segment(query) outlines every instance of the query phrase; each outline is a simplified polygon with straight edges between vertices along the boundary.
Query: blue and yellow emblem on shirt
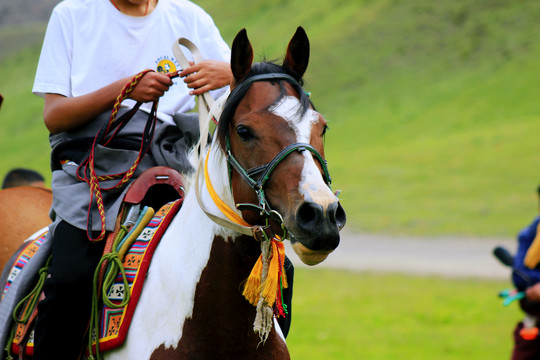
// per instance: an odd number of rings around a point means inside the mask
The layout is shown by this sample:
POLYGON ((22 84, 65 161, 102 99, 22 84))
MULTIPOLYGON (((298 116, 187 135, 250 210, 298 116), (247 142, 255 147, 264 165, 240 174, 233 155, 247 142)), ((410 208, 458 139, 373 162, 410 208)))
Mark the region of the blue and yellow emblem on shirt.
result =
POLYGON ((173 58, 166 56, 161 56, 163 57, 159 57, 156 61, 156 70, 161 73, 171 73, 177 71, 180 67, 178 62, 173 58))

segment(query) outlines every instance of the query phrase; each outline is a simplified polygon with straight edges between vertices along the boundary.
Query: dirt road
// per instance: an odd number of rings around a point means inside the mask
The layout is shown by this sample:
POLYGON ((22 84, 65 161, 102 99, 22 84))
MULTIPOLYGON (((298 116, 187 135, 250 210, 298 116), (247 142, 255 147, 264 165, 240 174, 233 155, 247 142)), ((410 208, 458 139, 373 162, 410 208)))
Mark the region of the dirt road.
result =
MULTIPOLYGON (((411 237, 398 237, 386 235, 349 232, 344 230, 340 245, 320 266, 357 271, 388 272, 394 272, 418 275, 436 275, 448 277, 469 277, 499 279, 509 279, 510 271, 496 260, 492 253, 493 248, 500 245, 504 246, 514 254, 516 247, 516 240, 509 238, 478 238, 454 237, 450 236, 429 238, 411 237)), ((296 266, 304 266, 293 253, 292 249, 288 246, 287 253, 296 266)))

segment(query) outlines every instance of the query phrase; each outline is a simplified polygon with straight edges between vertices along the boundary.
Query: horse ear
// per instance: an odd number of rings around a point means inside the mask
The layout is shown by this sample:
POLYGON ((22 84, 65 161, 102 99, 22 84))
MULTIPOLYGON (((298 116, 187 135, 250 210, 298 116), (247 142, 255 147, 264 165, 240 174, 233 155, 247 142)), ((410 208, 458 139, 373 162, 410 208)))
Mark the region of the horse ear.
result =
POLYGON ((236 36, 233 42, 231 53, 231 69, 236 83, 242 80, 248 73, 250 71, 253 60, 253 51, 252 47, 248 38, 246 29, 242 29, 236 36))
POLYGON ((304 74, 307 68, 309 60, 310 47, 309 40, 305 31, 302 27, 298 27, 294 35, 290 41, 287 48, 287 52, 284 61, 283 66, 293 71, 293 74, 296 76, 297 80, 300 80, 304 74))

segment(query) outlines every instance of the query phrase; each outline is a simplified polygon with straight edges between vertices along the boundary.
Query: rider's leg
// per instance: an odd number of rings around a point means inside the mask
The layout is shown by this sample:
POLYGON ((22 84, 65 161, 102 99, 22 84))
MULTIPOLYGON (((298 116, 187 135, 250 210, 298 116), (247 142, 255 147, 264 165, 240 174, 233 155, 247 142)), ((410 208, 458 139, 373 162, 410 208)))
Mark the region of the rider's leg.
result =
POLYGON ((65 222, 61 222, 56 228, 52 240, 52 261, 49 270, 49 275, 44 285, 45 299, 39 303, 35 337, 34 360, 62 359, 71 360, 77 359, 83 347, 85 335, 90 315, 93 277, 94 271, 101 257, 105 241, 95 242, 88 241, 86 231, 74 227, 65 222))

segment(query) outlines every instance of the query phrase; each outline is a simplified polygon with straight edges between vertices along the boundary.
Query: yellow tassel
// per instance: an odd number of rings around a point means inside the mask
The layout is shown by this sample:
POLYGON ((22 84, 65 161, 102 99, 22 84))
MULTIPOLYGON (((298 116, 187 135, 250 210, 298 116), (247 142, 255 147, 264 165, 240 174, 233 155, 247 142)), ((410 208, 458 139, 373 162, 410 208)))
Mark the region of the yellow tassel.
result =
POLYGON ((262 258, 262 254, 258 259, 253 268, 247 280, 243 291, 243 295, 251 304, 256 306, 261 295, 267 305, 272 306, 274 305, 280 284, 279 273, 280 275, 280 258, 281 262, 282 284, 284 288, 288 287, 287 281, 283 267, 283 263, 285 256, 285 251, 283 243, 273 240, 271 242, 271 247, 272 255, 271 255, 267 278, 263 284, 261 284, 261 277, 263 265, 262 258))
POLYGON ((257 305, 260 293, 259 289, 260 289, 261 276, 262 270, 262 254, 256 262, 247 280, 244 288, 243 295, 252 305, 257 305))
POLYGON ((272 240, 271 247, 272 254, 271 257, 268 271, 268 275, 265 282, 261 285, 262 291, 261 295, 267 304, 271 307, 274 305, 279 285, 279 265, 276 242, 272 240))
POLYGON ((534 239, 529 248, 524 259, 524 263, 528 268, 533 269, 540 263, 540 222, 537 228, 537 230, 535 239, 534 239))

